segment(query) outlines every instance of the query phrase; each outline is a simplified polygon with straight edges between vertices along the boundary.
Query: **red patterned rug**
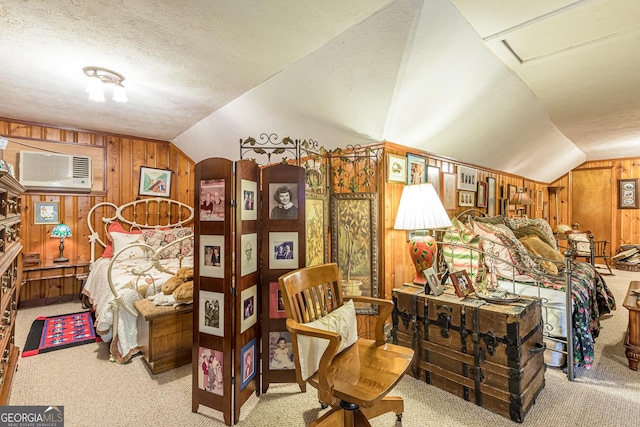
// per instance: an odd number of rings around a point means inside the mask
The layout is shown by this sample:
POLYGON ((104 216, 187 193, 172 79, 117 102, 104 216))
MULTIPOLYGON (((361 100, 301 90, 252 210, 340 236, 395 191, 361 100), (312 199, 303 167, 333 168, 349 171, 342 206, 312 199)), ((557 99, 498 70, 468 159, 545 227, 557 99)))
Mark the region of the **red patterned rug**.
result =
POLYGON ((35 320, 32 325, 22 352, 22 357, 28 357, 43 353, 80 345, 102 341, 97 336, 93 324, 93 313, 89 311, 74 313, 48 317, 40 317, 35 320))

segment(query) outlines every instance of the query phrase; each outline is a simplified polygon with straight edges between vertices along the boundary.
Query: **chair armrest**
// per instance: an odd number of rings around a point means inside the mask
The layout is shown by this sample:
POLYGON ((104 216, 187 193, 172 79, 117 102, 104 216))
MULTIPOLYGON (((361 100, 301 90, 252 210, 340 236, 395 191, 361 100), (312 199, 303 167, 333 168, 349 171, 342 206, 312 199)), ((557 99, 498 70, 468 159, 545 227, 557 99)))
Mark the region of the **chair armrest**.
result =
POLYGON ((386 340, 384 332, 384 328, 385 324, 393 310, 393 302, 385 299, 363 296, 345 296, 344 299, 351 299, 355 302, 377 305, 380 309, 379 313, 377 316, 375 328, 375 340, 377 344, 381 345, 386 343, 386 340))
MULTIPOLYGON (((287 329, 295 338, 297 334, 323 339, 327 339, 329 343, 320 359, 317 375, 319 385, 318 390, 320 400, 324 402, 331 402, 331 397, 334 385, 331 377, 327 375, 328 369, 336 355, 339 344, 342 338, 339 334, 335 332, 322 330, 306 326, 292 319, 286 319, 286 325, 287 329)), ((299 383, 302 379, 300 369, 296 369, 296 373, 299 383)), ((294 345, 298 345, 296 337, 294 345)), ((297 360, 298 368, 301 361, 297 360)))

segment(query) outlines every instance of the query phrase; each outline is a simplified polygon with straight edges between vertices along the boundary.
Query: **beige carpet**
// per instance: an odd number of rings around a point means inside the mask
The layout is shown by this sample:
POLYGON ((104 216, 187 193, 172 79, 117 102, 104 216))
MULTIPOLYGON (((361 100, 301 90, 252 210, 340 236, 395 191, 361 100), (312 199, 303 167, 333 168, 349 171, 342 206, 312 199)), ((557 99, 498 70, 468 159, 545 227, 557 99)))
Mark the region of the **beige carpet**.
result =
MULTIPOLYGON (((198 413, 191 413, 191 366, 186 366, 155 376, 151 375, 138 357, 125 366, 109 362, 107 346, 103 343, 86 345, 21 359, 13 384, 9 405, 64 405, 66 427, 102 426, 224 426, 222 413, 201 406, 198 413)), ((623 343, 629 314, 621 303, 630 280, 640 280, 640 274, 614 270, 617 275, 604 277, 616 297, 618 310, 603 319, 601 335, 597 340, 595 362, 591 370, 578 369, 575 381, 570 383, 561 370, 550 368, 546 374, 546 384, 522 426, 637 426, 640 419, 640 373, 628 370, 623 343)), ((386 414, 371 421, 374 426, 513 426, 518 424, 446 392, 406 376, 393 393, 405 397, 405 411, 402 424, 397 424, 393 414, 386 414)), ((305 393, 300 393, 297 385, 272 385, 266 394, 250 399, 243 407, 239 426, 306 426, 320 413, 315 391, 311 388, 305 393)), ((22 348, 32 321, 40 315, 48 316, 82 310, 79 303, 67 303, 58 305, 18 310, 16 344, 22 348)))

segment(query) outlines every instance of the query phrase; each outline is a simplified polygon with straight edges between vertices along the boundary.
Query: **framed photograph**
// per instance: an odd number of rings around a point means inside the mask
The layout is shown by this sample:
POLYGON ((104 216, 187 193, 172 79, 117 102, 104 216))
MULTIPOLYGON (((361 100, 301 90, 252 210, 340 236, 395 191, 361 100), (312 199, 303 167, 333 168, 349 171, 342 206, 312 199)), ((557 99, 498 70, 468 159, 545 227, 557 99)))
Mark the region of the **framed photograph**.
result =
POLYGON ((242 371, 241 376, 241 390, 243 390, 250 381, 255 377, 256 373, 257 359, 256 361, 257 353, 257 340, 258 339, 254 338, 241 348, 241 367, 242 371))
POLYGON ((484 208, 487 207, 487 192, 488 184, 485 182, 478 182, 476 206, 480 208, 484 208))
POLYGON ((428 294, 430 290, 431 295, 437 296, 441 295, 444 291, 440 282, 437 277, 437 275, 433 267, 429 267, 429 268, 423 271, 423 273, 426 279, 427 283, 425 286, 425 290, 424 292, 428 294))
POLYGON ((496 216, 496 179, 492 177, 487 177, 487 216, 496 216))
POLYGON ((257 236, 256 232, 251 234, 243 234, 241 237, 241 249, 242 253, 240 256, 241 272, 241 276, 247 275, 257 271, 257 236))
POLYGON ((284 303, 281 291, 278 282, 269 282, 269 317, 273 319, 282 318, 286 318, 286 315, 284 303))
POLYGON ((515 205, 510 204, 511 199, 515 196, 517 192, 517 188, 515 185, 509 184, 508 183, 507 190, 507 202, 509 206, 509 208, 510 212, 515 210, 515 205))
POLYGON ((411 154, 407 154, 407 175, 406 180, 407 184, 415 184, 426 183, 427 181, 426 159, 424 157, 418 156, 411 154))
POLYGON ((243 200, 241 207, 241 220, 256 220, 257 218, 256 195, 257 197, 257 182, 248 180, 241 179, 241 188, 243 200))
POLYGON ((34 214, 35 215, 34 222, 36 224, 59 224, 59 201, 35 201, 35 205, 34 214))
MULTIPOLYGON (((305 220, 306 228, 306 266, 320 265, 328 261, 328 237, 327 233, 328 203, 328 197, 325 195, 315 195, 313 196, 307 195, 305 203, 306 203, 305 212, 306 216, 305 220)), ((404 176, 402 181, 404 184, 404 176)))
POLYGON ((172 171, 170 170, 158 169, 146 167, 140 167, 139 191, 138 194, 142 196, 170 197, 171 191, 171 185, 172 171))
POLYGON ((199 332, 222 337, 224 336, 224 294, 220 292, 215 292, 200 290, 199 293, 199 332))
POLYGON ((388 154, 387 157, 387 182, 394 182, 405 183, 407 175, 407 158, 402 156, 392 154, 388 154))
POLYGON ((537 190, 536 195, 536 210, 541 211, 544 209, 544 198, 543 191, 541 190, 537 190))
POLYGON ((636 209, 639 207, 638 196, 638 179, 618 179, 618 209, 636 209))
POLYGON ((224 278, 224 236, 220 235, 200 235, 200 275, 203 276, 217 278, 224 278))
POLYGON ((251 287, 242 291, 241 294, 242 313, 241 320, 241 333, 242 333, 255 324, 257 320, 257 284, 251 287))
POLYGON ((269 219, 274 220, 298 220, 298 183, 269 183, 269 219))
POLYGON ((286 331, 280 332, 269 332, 269 369, 274 370, 278 370, 295 369, 294 354, 290 337, 290 333, 286 331))
POLYGON ((200 195, 199 216, 201 221, 224 221, 225 207, 225 179, 212 179, 208 180, 200 180, 200 195))
POLYGON ((432 184, 436 192, 442 201, 442 188, 440 168, 435 166, 427 166, 427 182, 432 184))
POLYGON ((457 205, 456 204, 456 175, 452 173, 442 172, 442 198, 443 204, 446 210, 456 209, 457 205))
POLYGON ((271 252, 269 259, 269 269, 294 269, 298 268, 298 253, 299 249, 298 242, 298 232, 269 232, 269 248, 271 252))
POLYGON ((459 199, 458 201, 458 205, 462 207, 473 207, 475 204, 475 197, 476 193, 475 192, 467 191, 459 191, 458 195, 459 199))
POLYGON ((477 188, 477 170, 475 169, 460 165, 457 165, 457 189, 460 190, 471 191, 475 192, 477 188))
POLYGON ((461 298, 463 298, 469 295, 475 291, 466 270, 461 270, 451 273, 450 277, 455 289, 456 294, 461 298))
MULTIPOLYGON (((337 194, 332 197, 332 254, 334 262, 337 262, 341 275, 341 284, 344 292, 353 295, 378 296, 378 245, 377 232, 378 228, 377 205, 377 197, 373 194, 337 194)), ((377 308, 367 304, 357 303, 356 310, 359 314, 374 313, 377 308)))
POLYGON ((198 388, 205 391, 221 396, 223 396, 223 382, 224 378, 223 373, 223 352, 203 347, 199 347, 198 370, 198 388))

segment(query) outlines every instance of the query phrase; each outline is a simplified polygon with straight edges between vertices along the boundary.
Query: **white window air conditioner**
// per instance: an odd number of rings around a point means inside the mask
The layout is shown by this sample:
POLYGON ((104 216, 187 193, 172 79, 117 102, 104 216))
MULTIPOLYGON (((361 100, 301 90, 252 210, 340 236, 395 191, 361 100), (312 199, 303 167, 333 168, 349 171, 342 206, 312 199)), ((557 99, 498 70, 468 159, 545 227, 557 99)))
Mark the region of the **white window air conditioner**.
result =
POLYGON ((19 180, 22 185, 30 190, 63 191, 90 192, 92 183, 91 176, 92 169, 90 157, 66 154, 56 154, 45 152, 20 151, 19 180))

